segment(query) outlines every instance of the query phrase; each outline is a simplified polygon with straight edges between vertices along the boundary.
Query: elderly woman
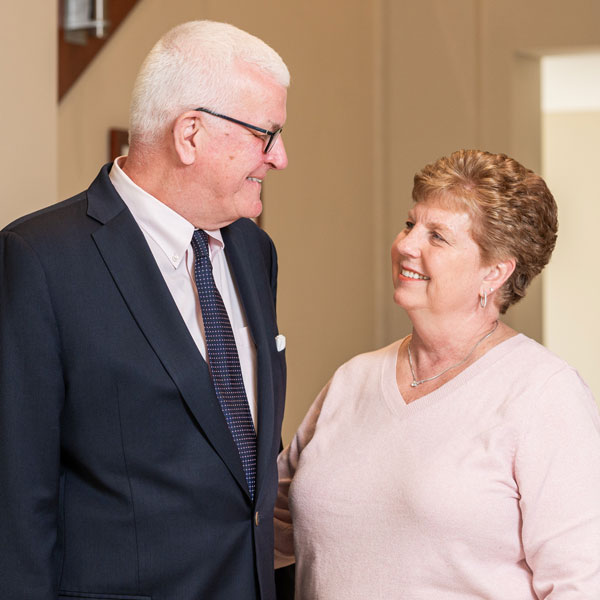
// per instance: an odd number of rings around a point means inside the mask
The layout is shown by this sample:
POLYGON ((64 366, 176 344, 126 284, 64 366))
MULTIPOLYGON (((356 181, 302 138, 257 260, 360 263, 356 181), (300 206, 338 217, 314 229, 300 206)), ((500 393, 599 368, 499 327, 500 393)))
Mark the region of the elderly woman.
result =
POLYGON ((406 311, 413 325, 412 334, 378 351, 358 356, 339 368, 313 404, 291 444, 279 457, 280 488, 275 520, 277 566, 296 561, 296 600, 383 599, 600 600, 600 418, 592 395, 575 370, 539 344, 500 321, 498 317, 523 296, 529 283, 546 265, 554 248, 557 228, 556 203, 542 179, 507 156, 464 149, 423 168, 414 178, 413 207, 391 250, 395 302, 406 311))

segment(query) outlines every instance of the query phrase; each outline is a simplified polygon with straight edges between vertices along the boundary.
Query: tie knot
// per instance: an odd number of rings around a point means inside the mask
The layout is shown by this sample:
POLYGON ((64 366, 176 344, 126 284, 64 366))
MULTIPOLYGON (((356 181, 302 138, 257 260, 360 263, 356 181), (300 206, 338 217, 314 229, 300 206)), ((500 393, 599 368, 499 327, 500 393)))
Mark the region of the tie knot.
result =
POLYGON ((209 255, 208 248, 208 235, 205 231, 201 230, 195 230, 193 234, 192 243, 193 248, 198 257, 206 257, 209 255))

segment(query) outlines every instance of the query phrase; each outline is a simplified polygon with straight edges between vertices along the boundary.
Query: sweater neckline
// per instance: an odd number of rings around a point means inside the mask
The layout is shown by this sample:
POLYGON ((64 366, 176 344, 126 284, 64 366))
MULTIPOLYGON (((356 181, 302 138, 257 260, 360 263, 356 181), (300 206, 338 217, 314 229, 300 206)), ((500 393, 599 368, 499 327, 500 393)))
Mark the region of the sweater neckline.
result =
POLYGON ((396 380, 396 370, 399 348, 406 338, 402 338, 387 347, 380 374, 381 378, 380 384, 383 397, 389 408, 396 416, 401 417, 407 416, 416 411, 422 410, 449 396, 480 373, 484 371, 500 359, 510 353, 527 339, 521 332, 496 345, 453 378, 435 390, 407 404, 398 388, 396 380))

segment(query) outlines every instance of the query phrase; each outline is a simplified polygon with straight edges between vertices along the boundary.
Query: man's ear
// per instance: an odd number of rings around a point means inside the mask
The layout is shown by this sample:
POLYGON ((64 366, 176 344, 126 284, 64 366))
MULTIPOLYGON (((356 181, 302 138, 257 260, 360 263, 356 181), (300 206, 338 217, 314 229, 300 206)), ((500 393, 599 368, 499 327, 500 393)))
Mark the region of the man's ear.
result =
POLYGON ((197 157, 197 146, 200 142, 200 137, 203 131, 200 114, 196 111, 188 111, 177 118, 174 124, 172 131, 174 147, 180 161, 185 165, 190 165, 194 163, 197 157))
POLYGON ((516 266, 516 261, 513 257, 506 260, 492 264, 489 268, 488 272, 484 277, 484 284, 485 288, 482 288, 482 297, 483 295, 483 291, 489 293, 491 289, 496 290, 500 288, 512 274, 516 266))

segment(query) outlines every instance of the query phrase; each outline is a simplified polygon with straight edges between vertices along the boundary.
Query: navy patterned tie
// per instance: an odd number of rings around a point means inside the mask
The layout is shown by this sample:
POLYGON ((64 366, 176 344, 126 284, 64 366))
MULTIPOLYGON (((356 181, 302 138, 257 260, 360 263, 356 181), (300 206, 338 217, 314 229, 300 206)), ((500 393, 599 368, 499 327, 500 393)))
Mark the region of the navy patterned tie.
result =
POLYGON ((191 241, 195 256, 194 274, 198 292, 204 325, 209 367, 217 397, 240 456, 251 497, 254 497, 256 477, 256 435, 247 399, 236 345, 230 322, 221 296, 214 281, 208 247, 208 236, 203 230, 195 230, 191 241))

